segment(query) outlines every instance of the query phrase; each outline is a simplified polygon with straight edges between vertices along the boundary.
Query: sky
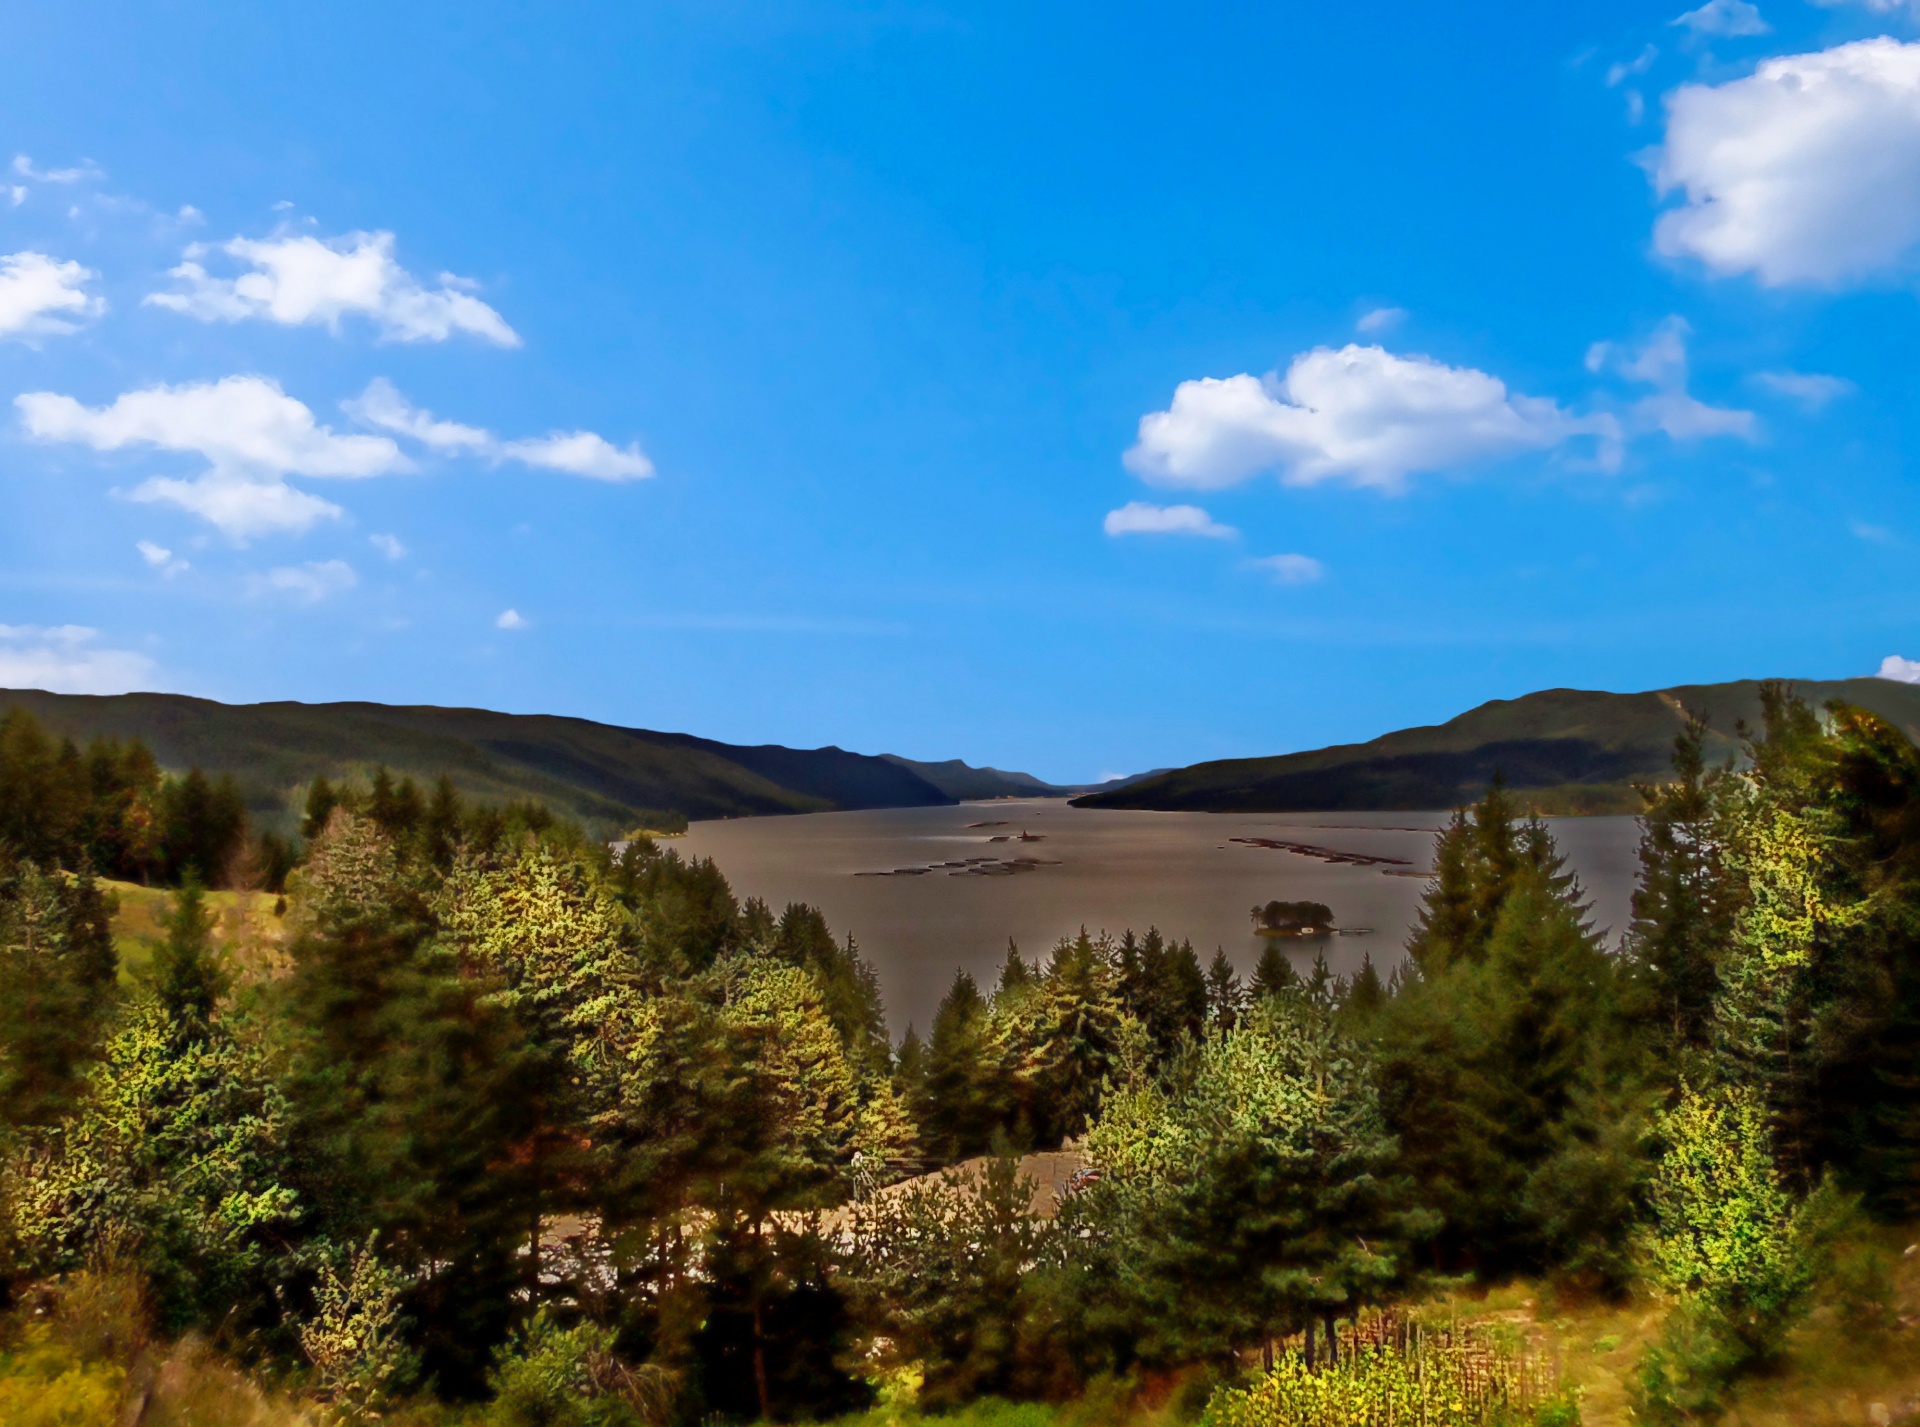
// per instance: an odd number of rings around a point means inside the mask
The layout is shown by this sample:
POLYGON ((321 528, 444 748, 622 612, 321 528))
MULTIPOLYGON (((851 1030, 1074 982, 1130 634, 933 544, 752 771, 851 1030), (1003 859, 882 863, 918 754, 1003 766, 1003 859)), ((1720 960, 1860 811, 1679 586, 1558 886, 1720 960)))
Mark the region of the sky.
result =
POLYGON ((92 693, 161 688, 230 701, 367 699, 557 713, 716 738, 985 762, 1063 781, 1365 739, 1547 686, 1633 690, 1740 677, 1920 676, 1920 522, 1908 454, 1920 439, 1920 0, 1410 5, 781 3, 118 3, 24 0, 0 22, 0 685, 92 693))

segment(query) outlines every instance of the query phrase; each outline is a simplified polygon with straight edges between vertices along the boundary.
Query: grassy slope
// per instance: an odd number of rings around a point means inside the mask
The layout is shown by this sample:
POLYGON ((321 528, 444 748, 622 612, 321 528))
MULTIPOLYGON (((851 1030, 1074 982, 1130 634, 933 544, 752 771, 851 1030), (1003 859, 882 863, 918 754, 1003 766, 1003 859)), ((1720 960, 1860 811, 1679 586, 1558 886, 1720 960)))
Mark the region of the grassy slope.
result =
MULTIPOLYGON (((1487 703, 1442 725, 1404 730, 1364 743, 1267 758, 1225 760, 1194 765, 1117 791, 1075 799, 1080 806, 1211 811, 1305 811, 1415 809, 1456 806, 1477 796, 1496 771, 1544 812, 1637 811, 1629 780, 1663 774, 1686 709, 1706 715, 1713 730, 1708 754, 1716 760, 1737 754, 1736 724, 1760 720, 1759 684, 1743 681, 1634 694, 1553 690, 1487 703)), ((1871 678, 1797 686, 1811 702, 1846 699, 1889 718, 1920 741, 1920 687, 1871 678)))
POLYGON ((952 801, 908 768, 834 748, 815 750, 730 746, 687 736, 613 727, 575 718, 363 703, 226 705, 179 695, 72 696, 31 691, 0 691, 0 706, 25 705, 52 731, 82 741, 99 735, 144 738, 167 768, 233 773, 259 814, 279 813, 296 790, 316 776, 348 778, 379 765, 426 782, 446 773, 464 793, 490 802, 535 797, 564 814, 601 826, 660 825, 661 810, 694 818, 816 811, 844 807, 920 806, 952 801))

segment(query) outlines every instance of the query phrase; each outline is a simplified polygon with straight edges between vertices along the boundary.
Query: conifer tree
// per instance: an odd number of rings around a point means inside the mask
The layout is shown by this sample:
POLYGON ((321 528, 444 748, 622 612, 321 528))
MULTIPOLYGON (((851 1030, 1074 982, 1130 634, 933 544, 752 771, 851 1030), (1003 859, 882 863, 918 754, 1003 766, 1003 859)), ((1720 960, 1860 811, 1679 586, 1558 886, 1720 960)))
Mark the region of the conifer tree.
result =
POLYGON ((1299 978, 1286 954, 1276 942, 1268 941, 1263 948, 1249 989, 1251 998, 1254 1002, 1277 997, 1299 985, 1299 978))
POLYGON ((1206 989, 1209 1023, 1221 1029, 1232 1029, 1247 1005, 1247 993, 1223 948, 1218 948, 1206 972, 1206 989))

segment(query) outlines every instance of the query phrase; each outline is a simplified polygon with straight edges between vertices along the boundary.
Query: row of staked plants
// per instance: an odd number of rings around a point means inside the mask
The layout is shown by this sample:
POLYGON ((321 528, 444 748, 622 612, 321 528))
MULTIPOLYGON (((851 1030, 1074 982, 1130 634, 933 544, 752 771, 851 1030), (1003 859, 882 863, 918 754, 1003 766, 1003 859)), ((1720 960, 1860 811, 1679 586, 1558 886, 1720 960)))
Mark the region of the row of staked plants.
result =
POLYGON ((1606 945, 1543 823, 1518 819, 1499 786, 1448 823, 1405 963, 1341 980, 1269 946, 1251 982, 1160 933, 1076 936, 1034 961, 1012 947, 993 986, 959 975, 927 1031, 891 1043, 872 968, 812 907, 739 902, 716 867, 637 838, 618 856, 538 812, 315 785, 288 861, 285 957, 233 958, 192 878, 180 888, 149 969, 123 976, 85 843, 35 832, 37 803, 0 786, 0 1283, 12 1310, 0 1376, 123 1400, 193 1376, 140 1367, 189 1344, 288 1401, 341 1419, 558 1426, 819 1420, 870 1409, 974 1412, 982 1402, 1090 1403, 1120 1384, 1186 1379, 1185 1409, 1220 1424, 1570 1421, 1578 1406, 1517 1347, 1378 1337, 1356 1352, 1354 1327, 1416 1304, 1435 1284, 1542 1277, 1573 1293, 1652 1296, 1664 1314, 1633 1387, 1643 1421, 1707 1422, 1790 1349, 1796 1330, 1845 1277, 1849 1312, 1882 1312, 1870 1272, 1833 1263, 1859 1225, 1920 1214, 1920 755, 1898 728, 1843 704, 1815 712, 1775 685, 1740 767, 1706 767, 1699 723, 1678 739, 1673 777, 1647 790, 1634 918, 1619 949, 1606 945), (1079 1143, 1093 1168, 1052 1215, 1037 1215, 1017 1155, 1079 1143), (89 1332, 79 1300, 136 1304, 140 1331, 89 1332))

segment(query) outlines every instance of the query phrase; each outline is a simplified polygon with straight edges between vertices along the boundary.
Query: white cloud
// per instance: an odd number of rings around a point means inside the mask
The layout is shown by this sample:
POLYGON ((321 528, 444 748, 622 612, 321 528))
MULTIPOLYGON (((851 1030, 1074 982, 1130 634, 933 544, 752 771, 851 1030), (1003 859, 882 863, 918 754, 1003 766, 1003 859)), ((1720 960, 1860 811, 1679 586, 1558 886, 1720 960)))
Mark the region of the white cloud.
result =
POLYGON ((334 560, 307 562, 301 565, 276 568, 253 578, 252 583, 256 592, 275 592, 288 594, 309 605, 355 587, 359 581, 355 572, 345 561, 334 560))
POLYGON ((1881 14, 1892 14, 1905 11, 1910 18, 1920 18, 1920 0, 1812 0, 1815 4, 1825 8, 1842 8, 1849 4, 1859 4, 1870 13, 1881 14))
POLYGON ((188 248, 183 262, 169 273, 180 285, 175 291, 151 293, 144 302, 210 322, 262 319, 285 325, 323 325, 336 332, 343 317, 356 314, 373 320, 386 338, 405 342, 444 341, 459 332, 503 346, 517 347, 521 340, 497 311, 473 295, 471 282, 443 273, 438 288, 430 291, 394 260, 392 232, 357 232, 330 239, 295 234, 264 240, 234 239, 217 249, 252 268, 234 278, 213 277, 199 261, 209 250, 201 244, 188 248))
POLYGON ((1681 192, 1684 203, 1659 217, 1655 245, 1666 256, 1696 258, 1717 275, 1752 274, 1763 286, 1809 284, 1835 286, 1911 269, 1920 239, 1920 46, 1880 36, 1819 52, 1768 59, 1751 76, 1718 85, 1686 84, 1669 97, 1666 143, 1653 155, 1653 177, 1661 195, 1681 192))
POLYGON ((91 160, 83 160, 79 165, 62 169, 44 170, 38 169, 27 154, 19 154, 14 157, 11 167, 14 174, 31 182, 69 185, 105 176, 91 160))
POLYGON ((1386 306, 1373 309, 1362 315, 1355 323, 1356 331, 1365 334, 1379 334, 1396 328, 1409 315, 1406 309, 1395 306, 1386 306))
POLYGON ((501 613, 495 620, 495 627, 502 630, 521 630, 529 627, 529 621, 514 609, 508 608, 501 613))
POLYGON ((48 392, 26 393, 14 399, 27 434, 42 441, 79 443, 103 452, 141 446, 198 455, 208 463, 208 472, 192 480, 155 477, 132 491, 133 499, 172 504, 199 515, 236 540, 277 531, 300 532, 321 519, 340 515, 339 507, 285 484, 286 475, 361 478, 412 469, 412 464, 389 437, 342 435, 316 423, 310 410, 267 378, 235 376, 212 383, 152 387, 124 394, 109 406, 91 409, 69 396, 48 392))
POLYGON ((440 419, 412 404, 384 378, 376 378, 360 396, 342 405, 348 413, 364 423, 414 439, 433 450, 449 454, 466 451, 486 456, 496 462, 509 461, 610 482, 644 479, 655 475, 655 468, 636 443, 619 448, 593 431, 555 432, 544 437, 503 441, 489 430, 440 419))
POLYGON ((1476 369, 1451 367, 1425 356, 1401 357, 1376 346, 1349 345, 1339 350, 1319 347, 1295 358, 1284 376, 1208 378, 1180 383, 1169 409, 1142 417, 1137 443, 1125 456, 1128 467, 1156 484, 1211 489, 1233 485, 1263 470, 1277 470, 1287 485, 1312 485, 1332 478, 1393 491, 1412 473, 1442 470, 1557 446, 1583 434, 1600 439, 1604 455, 1619 433, 1611 416, 1575 417, 1550 400, 1514 394, 1497 378, 1476 369))
POLYGON ((1641 74, 1648 70, 1658 56, 1659 50, 1650 43, 1645 45, 1640 53, 1631 61, 1617 62, 1609 66, 1605 81, 1608 87, 1617 87, 1624 79, 1641 74))
POLYGON ((1158 506, 1136 501, 1109 512, 1104 518, 1103 529, 1108 536, 1141 535, 1184 535, 1214 538, 1230 538, 1238 533, 1231 527, 1215 522, 1204 509, 1191 505, 1158 506))
POLYGON ((1670 24, 1688 29, 1697 35, 1744 37, 1763 35, 1771 32, 1771 26, 1765 21, 1757 7, 1748 0, 1709 0, 1704 4, 1673 19, 1670 24))
POLYGON ((396 537, 390 534, 371 534, 368 541, 390 561, 399 561, 409 553, 407 547, 396 537))
POLYGON ((1277 583, 1291 585, 1310 583, 1318 580, 1324 572, 1322 562, 1303 554, 1289 553, 1259 558, 1250 562, 1253 566, 1266 570, 1277 583))
POLYGON ((1879 678, 1920 685, 1920 661, 1908 659, 1899 656, 1889 655, 1884 658, 1877 674, 1879 678))
POLYGON ((535 467, 555 470, 592 479, 612 482, 645 479, 655 475, 655 467, 635 443, 618 448, 596 433, 585 431, 551 433, 545 437, 505 442, 499 448, 501 457, 535 467))
POLYGON ((1676 442, 1719 436, 1732 436, 1753 441, 1758 436, 1757 419, 1751 411, 1714 407, 1693 397, 1688 390, 1688 365, 1686 339, 1691 330, 1687 321, 1672 315, 1659 324, 1640 347, 1626 350, 1608 342, 1594 343, 1585 360, 1591 372, 1611 368, 1631 381, 1655 387, 1655 392, 1636 401, 1629 409, 1629 428, 1636 432, 1661 431, 1676 442))
POLYGON ((497 443, 492 433, 484 429, 438 419, 428 412, 412 406, 390 381, 381 377, 373 379, 359 397, 341 403, 347 413, 365 424, 407 436, 434 450, 446 452, 463 450, 490 451, 497 443))
POLYGON ((1798 372, 1790 370, 1776 370, 1755 374, 1754 380, 1773 391, 1797 402, 1810 411, 1817 411, 1833 400, 1852 392, 1856 388, 1852 382, 1832 375, 1798 372))
POLYGON ((0 337, 30 339, 37 336, 63 334, 77 330, 79 320, 94 317, 105 311, 105 301, 84 291, 84 284, 98 275, 75 261, 59 261, 38 252, 24 251, 0 257, 0 337))
POLYGON ((0 687, 80 694, 116 694, 152 686, 152 660, 135 651, 94 647, 97 630, 73 625, 52 627, 0 625, 0 687))
POLYGON ((152 541, 141 540, 136 542, 136 548, 147 564, 169 578, 175 577, 191 567, 185 559, 177 559, 171 550, 152 541))
POLYGON ((1885 527, 1861 521, 1853 521, 1849 527, 1851 533, 1858 539, 1872 543, 1887 545, 1896 545, 1900 543, 1898 536, 1891 530, 1885 527))

